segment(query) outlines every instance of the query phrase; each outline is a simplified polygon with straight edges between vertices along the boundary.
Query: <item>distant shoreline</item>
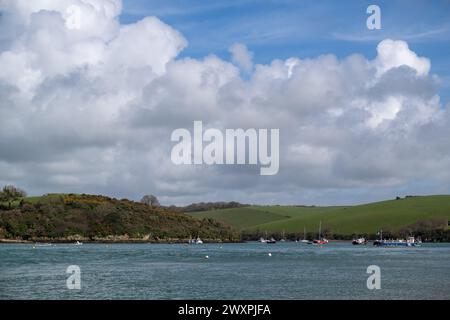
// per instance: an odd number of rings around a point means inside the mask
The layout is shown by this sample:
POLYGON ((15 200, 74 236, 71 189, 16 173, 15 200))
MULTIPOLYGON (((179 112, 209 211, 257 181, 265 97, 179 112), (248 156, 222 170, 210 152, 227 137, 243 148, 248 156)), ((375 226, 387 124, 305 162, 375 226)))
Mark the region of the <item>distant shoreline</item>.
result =
MULTIPOLYGON (((188 245, 189 239, 183 240, 140 240, 136 239, 124 240, 50 240, 31 240, 9 239, 0 239, 0 244, 41 244, 45 243, 60 244, 73 244, 77 241, 79 241, 85 244, 184 244, 188 245)), ((248 241, 234 241, 212 240, 204 240, 204 244, 223 244, 257 242, 252 240, 248 241)), ((330 243, 351 243, 351 240, 329 240, 330 243)), ((450 242, 443 242, 432 241, 423 243, 437 244, 435 243, 450 243, 450 242)), ((369 241, 368 245, 372 246, 372 241, 369 241)), ((285 241, 291 243, 296 243, 293 241, 285 241)), ((361 247, 365 247, 362 244, 361 247)))
MULTIPOLYGON (((79 241, 86 244, 188 244, 189 239, 154 240, 142 240, 138 239, 120 240, 110 240, 106 239, 96 240, 74 239, 75 240, 50 239, 29 240, 17 239, 0 239, 0 244, 26 244, 43 243, 66 244, 72 244, 79 241)), ((243 243, 244 241, 215 240, 214 240, 208 239, 202 241, 205 243, 243 243)))

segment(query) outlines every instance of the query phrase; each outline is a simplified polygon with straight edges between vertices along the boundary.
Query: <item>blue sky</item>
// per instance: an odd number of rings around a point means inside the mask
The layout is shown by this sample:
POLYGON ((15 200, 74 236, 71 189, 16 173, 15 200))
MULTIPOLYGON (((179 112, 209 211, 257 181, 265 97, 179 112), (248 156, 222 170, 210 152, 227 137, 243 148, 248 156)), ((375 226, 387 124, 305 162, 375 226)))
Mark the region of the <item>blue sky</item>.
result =
POLYGON ((79 4, 78 0, 33 1, 33 7, 22 1, 0 1, 0 97, 0 185, 14 184, 36 195, 50 192, 91 193, 138 199, 144 194, 156 194, 164 204, 186 204, 203 201, 239 201, 247 203, 314 204, 343 204, 368 202, 412 194, 450 194, 450 115, 450 19, 450 0, 346 1, 276 0, 188 0, 123 0, 123 10, 111 0, 89 0, 97 5, 82 5, 80 26, 83 32, 68 27, 67 6, 79 4), (177 128, 192 129, 193 120, 202 120, 205 125, 217 128, 280 128, 280 169, 277 175, 263 178, 255 166, 177 166, 171 160, 171 132, 177 128), (367 8, 371 3, 381 6, 382 30, 369 31, 366 26, 367 8), (342 63, 322 54, 333 54, 342 59, 354 53, 365 55, 365 60, 354 57, 342 63), (188 46, 180 53, 185 43, 176 30, 188 41, 188 46), (437 88, 435 74, 442 80, 437 88), (268 66, 275 59, 285 60, 268 66), (213 54, 221 58, 202 58, 213 54), (266 65, 253 69, 254 63, 266 65), (155 15, 158 19, 141 19, 155 15))
POLYGON ((361 53, 371 59, 376 53, 376 46, 379 41, 388 38, 407 41, 413 51, 419 55, 429 57, 432 63, 432 73, 438 74, 444 82, 440 91, 444 103, 450 101, 450 19, 450 1, 446 0, 426 1, 428 0, 370 1, 352 0, 340 1, 328 0, 324 1, 272 0, 263 1, 249 0, 206 1, 202 0, 153 0, 149 1, 135 0, 124 0, 124 9, 121 18, 121 23, 131 23, 153 14, 181 32, 190 44, 180 55, 198 58, 210 54, 215 54, 228 60, 230 54, 227 49, 235 42, 245 43, 254 54, 254 62, 259 63, 268 63, 274 59, 284 59, 294 56, 301 58, 313 57, 323 54, 332 53, 339 57, 343 57, 353 53, 361 53), (367 7, 371 4, 380 5, 382 17, 382 30, 370 30, 366 29, 367 7))

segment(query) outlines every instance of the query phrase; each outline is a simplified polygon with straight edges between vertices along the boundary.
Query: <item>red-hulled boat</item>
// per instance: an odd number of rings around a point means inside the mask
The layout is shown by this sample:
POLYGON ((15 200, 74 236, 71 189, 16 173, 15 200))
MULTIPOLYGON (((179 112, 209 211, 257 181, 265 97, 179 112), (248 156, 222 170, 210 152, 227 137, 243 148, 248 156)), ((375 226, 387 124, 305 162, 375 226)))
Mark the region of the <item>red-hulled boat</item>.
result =
POLYGON ((319 228, 318 239, 314 240, 311 242, 309 243, 314 244, 323 245, 328 244, 329 241, 326 239, 322 237, 321 230, 321 222, 320 220, 319 228))

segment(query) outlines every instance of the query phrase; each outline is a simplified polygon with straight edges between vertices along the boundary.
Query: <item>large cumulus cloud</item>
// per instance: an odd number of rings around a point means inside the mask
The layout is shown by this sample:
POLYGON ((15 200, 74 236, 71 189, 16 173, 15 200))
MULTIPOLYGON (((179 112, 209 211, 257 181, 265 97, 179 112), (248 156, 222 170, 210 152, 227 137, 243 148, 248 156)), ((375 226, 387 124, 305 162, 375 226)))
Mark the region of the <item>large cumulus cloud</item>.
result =
POLYGON ((338 60, 332 53, 310 59, 294 58, 273 61, 266 65, 254 64, 244 44, 233 44, 231 62, 218 58, 212 54, 201 59, 177 58, 188 42, 180 33, 153 16, 133 24, 121 25, 118 20, 122 7, 120 0, 79 0, 47 1, 3 0, 0 5, 0 184, 15 183, 33 193, 52 192, 88 192, 135 198, 145 193, 157 193, 165 203, 183 203, 202 200, 239 200, 244 202, 327 203, 355 202, 390 197, 397 193, 448 193, 450 182, 450 115, 438 96, 438 76, 430 74, 431 61, 412 51, 404 41, 387 39, 378 44, 376 57, 371 60, 357 54, 338 60), (194 120, 202 120, 207 127, 223 128, 280 128, 280 170, 278 176, 262 177, 255 166, 175 166, 170 160, 170 133, 178 127, 191 128, 194 120), (67 27, 71 5, 81 9, 80 28, 67 27))

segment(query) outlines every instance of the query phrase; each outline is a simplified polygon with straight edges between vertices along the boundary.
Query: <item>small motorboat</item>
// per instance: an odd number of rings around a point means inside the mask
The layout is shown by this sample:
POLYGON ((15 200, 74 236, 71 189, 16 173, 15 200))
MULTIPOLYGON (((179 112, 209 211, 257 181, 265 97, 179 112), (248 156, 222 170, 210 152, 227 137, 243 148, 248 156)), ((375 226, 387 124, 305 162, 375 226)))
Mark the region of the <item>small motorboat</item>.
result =
POLYGON ((367 240, 366 239, 362 237, 362 238, 353 239, 352 242, 353 245, 365 245, 367 244, 367 240))
POLYGON ((83 243, 77 240, 74 244, 74 245, 79 246, 83 245, 83 243))
POLYGON ((313 239, 313 244, 324 245, 324 244, 328 244, 329 241, 327 239, 323 238, 320 239, 314 240, 313 239))
POLYGON ((276 242, 276 240, 272 237, 271 239, 267 240, 266 241, 267 244, 275 244, 276 242))

